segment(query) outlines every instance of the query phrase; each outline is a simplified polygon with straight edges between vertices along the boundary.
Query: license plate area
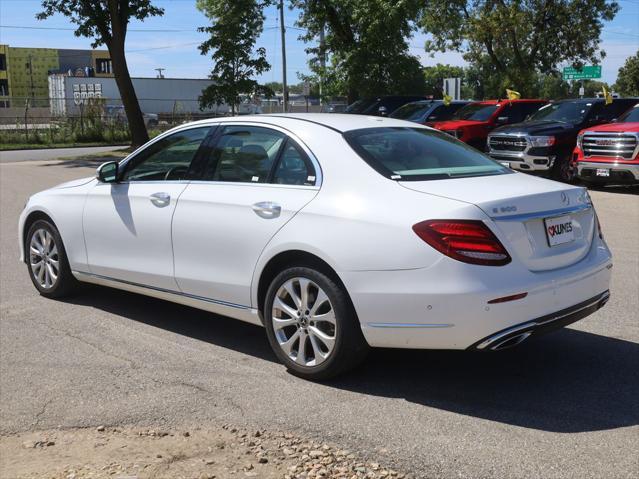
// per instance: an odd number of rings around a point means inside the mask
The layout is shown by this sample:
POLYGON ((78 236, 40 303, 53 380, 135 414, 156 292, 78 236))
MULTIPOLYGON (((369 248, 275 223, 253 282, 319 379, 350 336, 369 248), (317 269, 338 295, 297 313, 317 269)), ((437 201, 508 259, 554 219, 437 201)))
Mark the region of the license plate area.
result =
POLYGON ((575 238, 574 232, 573 221, 571 215, 563 215, 544 219, 545 230, 548 243, 549 246, 552 247, 572 242, 575 238))
POLYGON ((603 168, 599 168, 597 169, 596 170, 596 176, 601 177, 609 177, 610 175, 610 170, 608 169, 603 168))

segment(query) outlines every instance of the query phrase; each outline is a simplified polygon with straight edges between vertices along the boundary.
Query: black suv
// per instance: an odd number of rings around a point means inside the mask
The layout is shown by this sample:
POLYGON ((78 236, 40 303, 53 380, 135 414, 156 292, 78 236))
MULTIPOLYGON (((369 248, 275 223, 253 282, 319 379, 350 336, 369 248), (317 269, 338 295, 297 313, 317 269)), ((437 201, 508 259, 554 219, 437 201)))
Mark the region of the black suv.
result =
POLYGON ((494 159, 514 169, 527 172, 548 172, 553 179, 568 182, 573 180, 575 172, 571 164, 571 157, 580 130, 591 126, 610 122, 637 103, 638 99, 634 98, 614 99, 611 104, 606 105, 604 99, 597 98, 571 99, 552 102, 542 107, 523 122, 505 126, 493 130, 488 137, 488 153, 494 159))
POLYGON ((344 113, 379 116, 388 116, 400 107, 408 103, 421 100, 425 100, 426 98, 422 96, 405 96, 395 95, 393 96, 386 96, 366 98, 358 100, 347 107, 344 113))

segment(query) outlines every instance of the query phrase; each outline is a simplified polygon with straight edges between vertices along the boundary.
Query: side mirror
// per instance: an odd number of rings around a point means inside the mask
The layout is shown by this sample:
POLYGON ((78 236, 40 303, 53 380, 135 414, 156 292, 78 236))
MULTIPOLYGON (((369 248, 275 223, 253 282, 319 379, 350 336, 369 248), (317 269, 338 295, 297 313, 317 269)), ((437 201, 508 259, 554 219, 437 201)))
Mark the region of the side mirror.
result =
POLYGON ((115 161, 111 161, 102 164, 98 167, 96 173, 96 177, 99 182, 106 183, 112 183, 117 182, 118 174, 118 163, 115 161))
POLYGON ((499 124, 505 124, 508 122, 509 118, 510 117, 505 116, 501 116, 497 118, 496 123, 499 124))

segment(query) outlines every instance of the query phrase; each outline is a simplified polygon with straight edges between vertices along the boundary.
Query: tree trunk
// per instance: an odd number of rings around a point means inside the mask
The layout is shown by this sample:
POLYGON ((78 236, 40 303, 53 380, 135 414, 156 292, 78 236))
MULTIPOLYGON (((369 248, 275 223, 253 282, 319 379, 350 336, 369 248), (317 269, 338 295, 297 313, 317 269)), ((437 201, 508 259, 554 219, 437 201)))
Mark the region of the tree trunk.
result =
POLYGON ((134 87, 131 79, 126 60, 124 49, 124 41, 116 38, 114 37, 107 45, 112 61, 113 71, 127 119, 131 136, 132 147, 136 148, 146 143, 149 139, 147 131, 134 87))

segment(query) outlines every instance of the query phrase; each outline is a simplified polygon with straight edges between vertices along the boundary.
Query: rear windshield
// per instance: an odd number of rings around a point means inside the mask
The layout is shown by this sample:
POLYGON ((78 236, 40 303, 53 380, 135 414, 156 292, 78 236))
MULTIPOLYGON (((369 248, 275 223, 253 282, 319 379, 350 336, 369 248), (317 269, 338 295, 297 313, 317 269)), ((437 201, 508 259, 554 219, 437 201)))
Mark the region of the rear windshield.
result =
POLYGON ((400 119, 411 121, 419 121, 426 112, 433 105, 430 103, 423 103, 409 103, 400 107, 391 114, 390 117, 400 119))
POLYGON ((619 117, 618 121, 621 122, 639 122, 639 105, 637 105, 629 110, 625 113, 619 117))
POLYGON ((418 181, 477 176, 508 174, 513 172, 473 148, 439 131, 422 128, 400 127, 380 127, 356 130, 344 133, 344 137, 353 149, 372 167, 387 178, 398 180, 418 181))
POLYGON ((529 121, 546 120, 557 121, 569 123, 581 123, 592 107, 593 103, 591 102, 579 101, 564 101, 566 102, 551 103, 547 105, 543 106, 529 117, 529 121))
POLYGON ((466 120, 483 121, 487 121, 497 109, 499 105, 489 105, 476 103, 467 105, 459 110, 453 115, 453 119, 458 120, 466 120))

